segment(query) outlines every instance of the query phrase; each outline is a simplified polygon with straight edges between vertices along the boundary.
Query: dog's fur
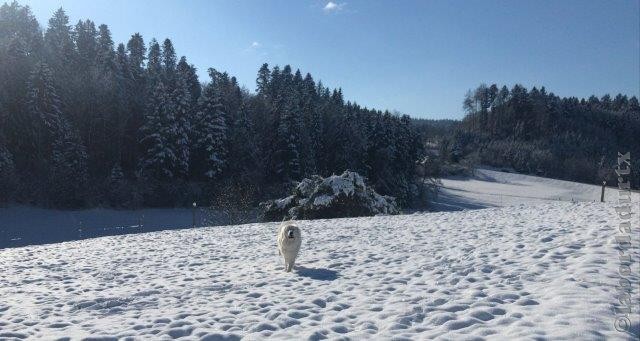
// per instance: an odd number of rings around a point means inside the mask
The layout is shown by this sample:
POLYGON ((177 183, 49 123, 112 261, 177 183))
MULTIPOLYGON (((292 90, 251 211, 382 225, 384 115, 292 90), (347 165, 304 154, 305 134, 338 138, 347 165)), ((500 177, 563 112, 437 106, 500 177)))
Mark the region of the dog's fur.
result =
POLYGON ((290 222, 283 222, 279 229, 277 241, 279 254, 283 256, 285 264, 285 271, 290 272, 293 268, 297 256, 300 249, 302 240, 301 237, 301 232, 299 227, 290 222))

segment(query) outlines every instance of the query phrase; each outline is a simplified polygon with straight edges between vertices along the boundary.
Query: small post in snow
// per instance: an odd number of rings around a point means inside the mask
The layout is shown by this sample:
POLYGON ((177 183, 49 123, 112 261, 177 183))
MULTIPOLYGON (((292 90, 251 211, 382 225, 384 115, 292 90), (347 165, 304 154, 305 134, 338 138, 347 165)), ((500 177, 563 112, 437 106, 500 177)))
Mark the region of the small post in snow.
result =
POLYGON ((605 189, 606 185, 606 181, 605 179, 602 183, 601 198, 600 202, 604 202, 605 189))
POLYGON ((192 207, 192 227, 196 228, 196 208, 197 206, 196 202, 193 202, 192 207))

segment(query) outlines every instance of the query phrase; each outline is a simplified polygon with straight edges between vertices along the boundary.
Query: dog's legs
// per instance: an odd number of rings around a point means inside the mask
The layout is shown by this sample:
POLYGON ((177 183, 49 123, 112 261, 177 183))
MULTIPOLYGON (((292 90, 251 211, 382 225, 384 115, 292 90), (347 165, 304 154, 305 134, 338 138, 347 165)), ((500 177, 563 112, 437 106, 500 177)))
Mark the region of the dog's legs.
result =
POLYGON ((290 263, 286 262, 285 263, 285 270, 286 272, 290 272, 291 271, 291 267, 290 263))

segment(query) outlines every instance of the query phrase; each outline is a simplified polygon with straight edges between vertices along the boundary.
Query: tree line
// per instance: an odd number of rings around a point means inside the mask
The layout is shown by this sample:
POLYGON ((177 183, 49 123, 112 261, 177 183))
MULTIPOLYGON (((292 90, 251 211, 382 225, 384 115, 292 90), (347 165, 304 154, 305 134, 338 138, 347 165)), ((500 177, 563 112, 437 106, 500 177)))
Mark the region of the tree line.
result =
POLYGON ((395 196, 403 206, 414 203, 420 192, 414 172, 415 162, 423 153, 421 138, 410 118, 367 108, 344 99, 341 88, 332 89, 287 65, 283 67, 263 65, 258 70, 255 93, 241 87, 236 78, 213 68, 208 69, 209 80, 199 80, 196 68, 183 56, 179 58, 170 39, 145 41, 137 32, 125 43, 115 44, 107 25, 97 25, 89 19, 71 25, 63 9, 56 10, 44 31, 27 7, 14 2, 0 6, 0 117, 0 200, 62 208, 103 206, 122 207, 187 205, 195 200, 203 204, 241 203, 253 206, 257 201, 285 193, 298 180, 315 174, 325 176, 349 169, 363 174, 380 193, 395 196))
POLYGON ((617 161, 617 152, 632 152, 633 187, 638 189, 640 176, 640 107, 637 97, 619 94, 614 97, 607 95, 600 97, 592 96, 588 98, 560 97, 542 87, 527 88, 517 83, 510 89, 505 86, 499 87, 495 84, 488 86, 484 84, 466 94, 463 104, 467 114, 460 124, 439 147, 445 160, 457 162, 462 159, 498 167, 508 167, 520 172, 596 184, 606 181, 616 187, 617 176, 613 171, 617 161))

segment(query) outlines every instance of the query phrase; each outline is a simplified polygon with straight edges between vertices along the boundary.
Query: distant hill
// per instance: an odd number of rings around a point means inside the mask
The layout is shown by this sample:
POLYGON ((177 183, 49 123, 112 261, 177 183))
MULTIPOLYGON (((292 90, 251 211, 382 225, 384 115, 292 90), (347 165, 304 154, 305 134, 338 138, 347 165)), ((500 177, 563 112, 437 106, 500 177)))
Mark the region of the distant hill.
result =
POLYGON ((605 180, 614 185, 617 177, 613 171, 617 161, 617 152, 630 152, 632 157, 632 186, 638 189, 640 145, 640 106, 636 97, 623 95, 582 98, 557 96, 542 87, 529 89, 517 84, 511 89, 494 85, 482 85, 467 94, 464 105, 467 115, 449 138, 442 143, 441 149, 444 159, 455 162, 465 159, 496 167, 510 167, 519 172, 589 183, 600 183, 605 180))
POLYGON ((462 122, 459 120, 447 119, 424 119, 414 118, 413 123, 423 137, 434 139, 444 136, 451 135, 460 124, 462 122))

